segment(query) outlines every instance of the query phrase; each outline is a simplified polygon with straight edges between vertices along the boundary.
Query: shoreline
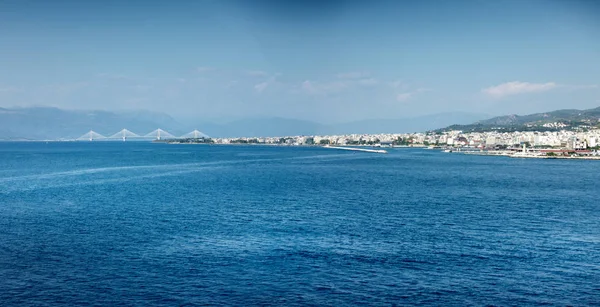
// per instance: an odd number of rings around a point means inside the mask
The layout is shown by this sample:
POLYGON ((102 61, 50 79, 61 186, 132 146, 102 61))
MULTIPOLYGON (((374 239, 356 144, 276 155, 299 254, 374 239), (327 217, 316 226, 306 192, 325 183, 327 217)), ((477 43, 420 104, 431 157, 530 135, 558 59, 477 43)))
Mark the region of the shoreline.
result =
POLYGON ((553 156, 542 155, 530 154, 524 154, 521 152, 499 151, 497 152, 491 151, 478 152, 472 151, 468 152, 463 152, 457 151, 456 153, 466 154, 467 155, 490 156, 501 156, 518 159, 520 158, 525 159, 563 159, 586 160, 600 160, 600 156, 563 156, 559 155, 553 156))

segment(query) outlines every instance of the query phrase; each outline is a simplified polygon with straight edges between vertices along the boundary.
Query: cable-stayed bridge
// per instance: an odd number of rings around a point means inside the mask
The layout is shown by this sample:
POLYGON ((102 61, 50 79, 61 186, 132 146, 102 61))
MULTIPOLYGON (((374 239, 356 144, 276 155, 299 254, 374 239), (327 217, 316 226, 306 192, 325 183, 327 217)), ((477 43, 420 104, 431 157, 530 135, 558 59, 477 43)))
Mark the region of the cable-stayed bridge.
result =
POLYGON ((195 130, 181 136, 176 136, 160 128, 146 134, 138 134, 131 131, 127 129, 123 129, 120 131, 109 136, 105 136, 99 133, 92 130, 84 134, 75 140, 80 141, 115 141, 120 140, 124 141, 131 140, 154 140, 177 139, 190 139, 209 138, 209 136, 197 130, 195 130))

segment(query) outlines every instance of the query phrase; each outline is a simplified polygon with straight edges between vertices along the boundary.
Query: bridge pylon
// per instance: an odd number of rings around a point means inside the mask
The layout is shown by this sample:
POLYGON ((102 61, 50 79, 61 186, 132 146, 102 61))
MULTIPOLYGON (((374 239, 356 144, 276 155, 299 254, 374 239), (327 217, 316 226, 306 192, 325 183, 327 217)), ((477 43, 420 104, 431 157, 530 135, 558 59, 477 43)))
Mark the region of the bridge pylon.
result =
POLYGON ((128 137, 129 138, 137 138, 141 137, 137 134, 130 131, 126 129, 122 129, 122 130, 116 133, 109 137, 109 138, 114 139, 122 138, 123 141, 126 141, 128 137))
POLYGON ((87 140, 91 141, 101 139, 105 139, 106 137, 92 130, 89 131, 89 132, 83 135, 76 139, 77 140, 87 140))
POLYGON ((197 130, 195 130, 184 135, 179 138, 192 138, 196 139, 201 138, 209 138, 209 136, 202 132, 196 129, 197 130))
POLYGON ((157 139, 155 140, 160 140, 165 138, 169 139, 173 139, 176 138, 175 136, 166 131, 159 128, 143 136, 146 137, 151 137, 157 139))

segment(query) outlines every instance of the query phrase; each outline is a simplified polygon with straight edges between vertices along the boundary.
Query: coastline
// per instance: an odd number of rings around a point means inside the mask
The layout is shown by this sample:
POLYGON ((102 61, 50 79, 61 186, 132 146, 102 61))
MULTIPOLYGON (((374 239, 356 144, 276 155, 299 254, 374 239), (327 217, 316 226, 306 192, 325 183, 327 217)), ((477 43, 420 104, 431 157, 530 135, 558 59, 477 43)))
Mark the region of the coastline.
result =
POLYGON ((517 159, 521 158, 526 159, 564 159, 587 160, 600 160, 600 156, 586 156, 556 155, 552 156, 544 155, 537 153, 529 153, 506 151, 465 151, 463 152, 459 151, 455 152, 468 155, 489 156, 501 156, 513 158, 517 159))

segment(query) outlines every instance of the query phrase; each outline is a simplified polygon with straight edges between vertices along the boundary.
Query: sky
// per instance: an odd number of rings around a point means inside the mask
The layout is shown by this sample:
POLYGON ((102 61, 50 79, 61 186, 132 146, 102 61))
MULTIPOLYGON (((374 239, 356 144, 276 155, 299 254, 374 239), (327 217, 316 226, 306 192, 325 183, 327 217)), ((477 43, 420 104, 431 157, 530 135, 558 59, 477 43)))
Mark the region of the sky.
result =
POLYGON ((399 118, 449 112, 468 112, 495 115, 541 112, 567 108, 591 108, 600 106, 600 3, 592 0, 564 0, 374 1, 285 1, 263 0, 131 1, 0 0, 0 107, 53 106, 67 109, 122 110, 141 109, 168 113, 177 118, 227 120, 254 117, 278 117, 306 119, 327 123, 380 118, 399 118))

